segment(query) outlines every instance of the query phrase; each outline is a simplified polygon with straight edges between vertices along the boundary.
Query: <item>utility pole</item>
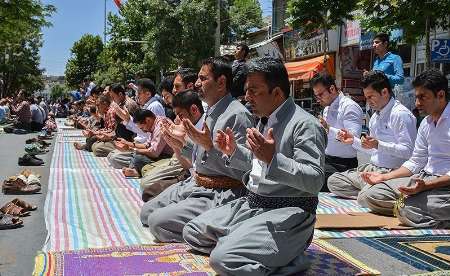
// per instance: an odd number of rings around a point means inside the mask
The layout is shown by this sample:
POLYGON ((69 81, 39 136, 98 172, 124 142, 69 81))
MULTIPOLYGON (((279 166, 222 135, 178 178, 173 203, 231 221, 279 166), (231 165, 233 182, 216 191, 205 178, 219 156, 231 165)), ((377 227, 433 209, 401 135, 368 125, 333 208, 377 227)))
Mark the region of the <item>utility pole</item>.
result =
POLYGON ((221 23, 220 18, 220 11, 221 5, 220 1, 222 0, 217 0, 216 15, 216 24, 215 41, 215 56, 220 56, 220 35, 221 37, 220 31, 220 27, 221 23))
POLYGON ((107 0, 105 0, 104 3, 104 39, 103 41, 105 45, 106 43, 106 37, 107 21, 107 0))

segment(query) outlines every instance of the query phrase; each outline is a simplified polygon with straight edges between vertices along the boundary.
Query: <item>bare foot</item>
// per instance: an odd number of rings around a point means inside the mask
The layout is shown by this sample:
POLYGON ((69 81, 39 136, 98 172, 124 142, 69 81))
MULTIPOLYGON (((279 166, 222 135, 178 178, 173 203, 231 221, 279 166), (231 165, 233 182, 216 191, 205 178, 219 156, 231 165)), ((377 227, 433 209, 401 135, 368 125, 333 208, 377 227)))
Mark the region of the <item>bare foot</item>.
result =
POLYGON ((125 177, 139 177, 139 176, 138 172, 134 169, 130 168, 123 168, 122 170, 122 174, 123 173, 125 177))
POLYGON ((73 144, 76 149, 79 150, 83 150, 84 149, 84 145, 80 144, 82 143, 76 142, 73 144))

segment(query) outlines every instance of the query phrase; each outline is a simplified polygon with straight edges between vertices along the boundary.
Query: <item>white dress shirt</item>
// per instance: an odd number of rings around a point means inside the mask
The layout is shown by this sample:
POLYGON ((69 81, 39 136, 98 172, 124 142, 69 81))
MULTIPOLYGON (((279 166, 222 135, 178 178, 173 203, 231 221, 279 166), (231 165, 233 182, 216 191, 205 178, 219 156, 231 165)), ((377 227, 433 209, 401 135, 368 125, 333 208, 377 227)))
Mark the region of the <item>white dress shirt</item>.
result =
MULTIPOLYGON (((127 129, 133 132, 138 135, 133 139, 137 142, 140 143, 145 143, 150 138, 151 134, 152 133, 142 131, 133 121, 132 115, 131 117, 130 115, 130 120, 127 122, 123 122, 127 129)), ((154 96, 141 108, 143 109, 152 111, 156 116, 166 117, 165 116, 165 112, 164 108, 156 96, 154 96)))
POLYGON ((325 107, 323 113, 323 117, 329 126, 327 147, 325 153, 330 156, 345 158, 355 158, 357 155, 357 150, 352 147, 352 145, 347 145, 342 143, 336 139, 338 132, 342 129, 347 129, 354 137, 360 137, 362 126, 363 112, 360 106, 350 98, 345 96, 342 92, 336 98, 329 106, 325 107))
POLYGON ((414 150, 411 158, 402 165, 414 174, 416 174, 423 170, 427 173, 434 175, 450 175, 450 105, 449 102, 435 125, 430 115, 424 118, 419 128, 414 150))
MULTIPOLYGON (((253 156, 252 165, 252 169, 249 174, 248 189, 256 194, 257 192, 260 181, 264 180, 267 173, 268 164, 256 158, 256 156, 253 156)), ((268 131, 273 125, 277 123, 276 113, 288 102, 286 101, 282 104, 269 116, 266 124, 261 132, 266 138, 268 131)))
POLYGON ((362 148, 360 139, 355 137, 353 145, 358 150, 371 154, 371 163, 379 167, 394 169, 399 168, 404 162, 410 158, 412 154, 417 133, 416 126, 416 119, 412 113, 404 106, 399 102, 391 98, 388 104, 380 111, 373 114, 369 122, 369 128, 370 136, 378 139, 378 149, 367 150, 362 148))

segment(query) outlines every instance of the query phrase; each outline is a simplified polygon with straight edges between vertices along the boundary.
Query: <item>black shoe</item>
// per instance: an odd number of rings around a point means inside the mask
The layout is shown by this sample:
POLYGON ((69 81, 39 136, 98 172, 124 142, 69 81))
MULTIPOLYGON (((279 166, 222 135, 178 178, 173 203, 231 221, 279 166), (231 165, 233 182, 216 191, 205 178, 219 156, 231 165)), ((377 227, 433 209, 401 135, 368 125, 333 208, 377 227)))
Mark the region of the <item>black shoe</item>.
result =
POLYGON ((40 141, 36 138, 30 138, 32 139, 27 139, 26 142, 26 144, 29 144, 40 141))
POLYGON ((28 154, 26 154, 22 157, 19 157, 18 161, 18 165, 21 166, 40 166, 44 164, 44 162, 43 160, 32 156, 28 154))
POLYGON ((30 155, 33 159, 44 162, 43 159, 40 158, 35 155, 30 155))

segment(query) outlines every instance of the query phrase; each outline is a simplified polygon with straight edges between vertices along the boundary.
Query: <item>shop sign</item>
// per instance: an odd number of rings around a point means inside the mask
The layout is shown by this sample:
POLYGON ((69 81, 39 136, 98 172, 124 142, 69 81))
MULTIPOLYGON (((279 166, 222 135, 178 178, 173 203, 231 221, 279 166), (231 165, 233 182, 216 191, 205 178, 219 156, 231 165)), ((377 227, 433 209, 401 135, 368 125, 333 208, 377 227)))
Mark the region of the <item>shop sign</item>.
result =
POLYGON ((431 62, 442 63, 450 63, 450 39, 432 39, 431 42, 431 62))

